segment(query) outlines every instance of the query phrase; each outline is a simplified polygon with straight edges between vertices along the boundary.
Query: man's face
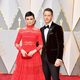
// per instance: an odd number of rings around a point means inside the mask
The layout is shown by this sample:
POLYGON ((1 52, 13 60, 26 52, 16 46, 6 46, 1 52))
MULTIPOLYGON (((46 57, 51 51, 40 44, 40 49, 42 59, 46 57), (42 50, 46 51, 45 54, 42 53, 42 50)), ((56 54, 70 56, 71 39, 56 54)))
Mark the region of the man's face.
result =
POLYGON ((43 16, 45 24, 49 24, 52 20, 53 16, 50 11, 44 11, 43 16))

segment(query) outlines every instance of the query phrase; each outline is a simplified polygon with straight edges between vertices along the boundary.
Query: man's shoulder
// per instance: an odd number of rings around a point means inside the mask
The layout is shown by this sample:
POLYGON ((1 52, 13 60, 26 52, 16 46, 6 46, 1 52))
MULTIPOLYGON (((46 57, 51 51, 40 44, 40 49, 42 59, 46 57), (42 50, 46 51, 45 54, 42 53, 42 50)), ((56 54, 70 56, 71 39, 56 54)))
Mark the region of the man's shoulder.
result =
POLYGON ((60 27, 62 26, 56 23, 52 22, 53 27, 54 26, 60 27))
POLYGON ((44 29, 44 26, 43 26, 39 29, 42 30, 44 29))
POLYGON ((52 26, 55 26, 56 29, 62 29, 62 26, 56 23, 52 23, 52 26))

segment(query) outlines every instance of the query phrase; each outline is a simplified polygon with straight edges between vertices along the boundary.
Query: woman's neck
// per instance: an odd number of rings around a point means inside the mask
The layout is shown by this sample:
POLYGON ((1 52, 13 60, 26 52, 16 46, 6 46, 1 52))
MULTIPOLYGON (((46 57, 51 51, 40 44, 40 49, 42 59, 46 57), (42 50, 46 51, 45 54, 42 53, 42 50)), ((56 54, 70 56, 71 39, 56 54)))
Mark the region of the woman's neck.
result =
POLYGON ((34 26, 34 24, 30 25, 26 25, 27 28, 33 28, 34 26))

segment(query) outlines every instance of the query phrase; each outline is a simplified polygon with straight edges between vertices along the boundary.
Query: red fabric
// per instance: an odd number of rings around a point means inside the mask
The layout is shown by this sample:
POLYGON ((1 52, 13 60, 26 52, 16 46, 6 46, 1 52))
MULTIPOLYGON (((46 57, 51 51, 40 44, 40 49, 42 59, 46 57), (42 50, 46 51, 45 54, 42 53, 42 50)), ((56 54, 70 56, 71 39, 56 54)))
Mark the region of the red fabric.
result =
POLYGON ((15 71, 14 72, 11 80, 45 80, 44 77, 43 71, 42 70, 42 66, 41 57, 39 51, 42 47, 43 44, 42 43, 41 33, 39 29, 37 29, 32 26, 28 26, 28 29, 27 27, 23 29, 20 29, 17 36, 15 43, 15 44, 19 44, 22 39, 22 46, 17 47, 17 48, 19 51, 18 56, 17 54, 16 64, 15 71), (21 47, 21 49, 24 49, 27 53, 32 50, 36 49, 37 51, 33 56, 29 58, 30 57, 23 57, 20 51, 19 47, 21 47), (37 48, 36 45, 37 40, 39 42, 39 46, 37 48))

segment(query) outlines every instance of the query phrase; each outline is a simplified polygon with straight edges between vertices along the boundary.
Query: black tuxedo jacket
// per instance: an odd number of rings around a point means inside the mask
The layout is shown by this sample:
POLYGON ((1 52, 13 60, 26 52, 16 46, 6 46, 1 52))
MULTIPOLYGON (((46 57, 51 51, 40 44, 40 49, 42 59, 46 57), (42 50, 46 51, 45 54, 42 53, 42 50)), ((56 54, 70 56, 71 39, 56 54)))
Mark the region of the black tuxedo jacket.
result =
POLYGON ((56 24, 52 22, 52 23, 49 29, 47 37, 47 42, 45 42, 44 32, 45 26, 44 26, 40 29, 42 34, 43 44, 42 53, 41 57, 42 56, 43 59, 46 54, 49 62, 54 64, 55 60, 58 59, 62 59, 63 54, 63 50, 64 44, 63 46, 64 42, 63 35, 63 31, 61 26, 56 24))

